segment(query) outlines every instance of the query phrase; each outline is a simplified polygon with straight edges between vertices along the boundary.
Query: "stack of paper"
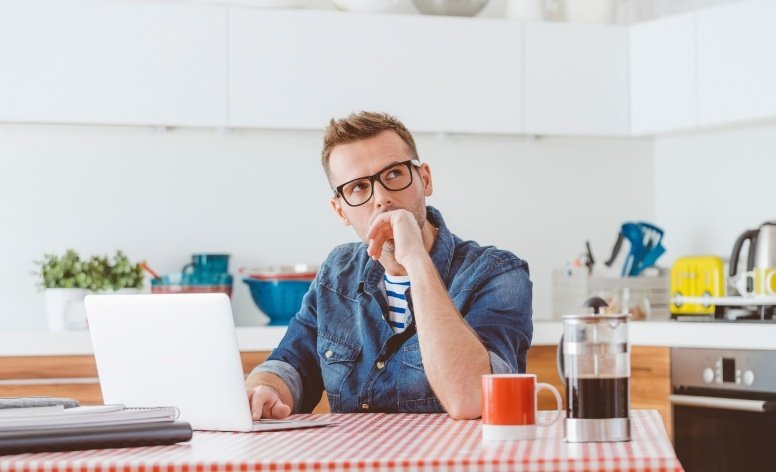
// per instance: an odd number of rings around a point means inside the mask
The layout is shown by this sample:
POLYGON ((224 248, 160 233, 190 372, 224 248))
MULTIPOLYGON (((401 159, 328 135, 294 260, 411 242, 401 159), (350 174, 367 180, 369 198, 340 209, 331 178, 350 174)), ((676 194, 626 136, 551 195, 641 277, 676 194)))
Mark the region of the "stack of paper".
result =
POLYGON ((143 446, 178 443, 192 438, 192 430, 188 423, 177 421, 178 411, 175 407, 144 408, 128 408, 122 405, 80 406, 66 408, 64 403, 39 406, 7 407, 8 399, 0 399, 0 454, 31 452, 143 446))

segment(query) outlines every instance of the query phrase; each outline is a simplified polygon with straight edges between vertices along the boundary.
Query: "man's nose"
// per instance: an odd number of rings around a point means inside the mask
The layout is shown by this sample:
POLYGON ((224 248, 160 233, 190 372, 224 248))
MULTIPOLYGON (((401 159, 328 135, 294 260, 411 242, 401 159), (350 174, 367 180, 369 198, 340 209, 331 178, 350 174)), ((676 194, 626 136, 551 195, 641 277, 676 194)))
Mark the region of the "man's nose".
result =
POLYGON ((392 205, 392 197, 393 192, 387 190, 380 182, 376 181, 374 182, 373 197, 375 200, 375 205, 379 208, 390 208, 392 205))

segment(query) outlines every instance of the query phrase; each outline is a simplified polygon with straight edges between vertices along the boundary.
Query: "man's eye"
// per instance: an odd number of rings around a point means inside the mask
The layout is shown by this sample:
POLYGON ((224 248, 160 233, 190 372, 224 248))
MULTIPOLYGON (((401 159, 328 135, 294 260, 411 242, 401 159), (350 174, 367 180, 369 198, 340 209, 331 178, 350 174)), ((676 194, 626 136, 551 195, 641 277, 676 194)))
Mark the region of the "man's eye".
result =
POLYGON ((390 169, 385 175, 385 179, 393 179, 401 176, 402 174, 401 170, 399 169, 390 169))
POLYGON ((365 184, 361 183, 355 183, 350 189, 350 193, 352 194, 361 192, 365 190, 366 190, 367 186, 365 184))

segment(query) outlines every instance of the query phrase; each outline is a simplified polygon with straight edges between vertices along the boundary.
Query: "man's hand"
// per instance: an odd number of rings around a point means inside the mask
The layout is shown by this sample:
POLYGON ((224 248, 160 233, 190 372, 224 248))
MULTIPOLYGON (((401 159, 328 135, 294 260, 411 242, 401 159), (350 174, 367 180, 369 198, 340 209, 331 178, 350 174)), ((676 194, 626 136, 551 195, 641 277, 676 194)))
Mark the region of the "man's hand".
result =
POLYGON ((283 419, 290 415, 291 411, 290 407, 282 402, 277 392, 271 387, 264 385, 261 385, 247 390, 248 399, 253 420, 258 420, 263 418, 278 419, 283 419))
MULTIPOLYGON (((405 209, 398 209, 379 214, 372 222, 366 234, 369 244, 367 250, 368 255, 375 259, 379 259, 383 251, 383 245, 393 239, 393 247, 394 257, 397 263, 404 265, 403 261, 415 254, 421 254, 426 253, 420 228, 413 214, 405 209)), ((390 245, 385 249, 390 251, 390 245)))

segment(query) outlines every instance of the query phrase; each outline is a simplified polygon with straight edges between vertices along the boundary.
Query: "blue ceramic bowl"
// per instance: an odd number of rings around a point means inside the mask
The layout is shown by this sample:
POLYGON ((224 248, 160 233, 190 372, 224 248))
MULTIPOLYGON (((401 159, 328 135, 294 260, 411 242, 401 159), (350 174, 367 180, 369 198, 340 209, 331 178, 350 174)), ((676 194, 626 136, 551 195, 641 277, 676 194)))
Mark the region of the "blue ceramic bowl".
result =
POLYGON ((253 300, 259 309, 270 318, 270 326, 287 325, 299 310, 301 306, 303 297, 310 287, 312 280, 258 280, 244 277, 243 282, 249 286, 253 300))

